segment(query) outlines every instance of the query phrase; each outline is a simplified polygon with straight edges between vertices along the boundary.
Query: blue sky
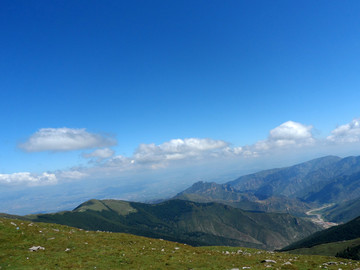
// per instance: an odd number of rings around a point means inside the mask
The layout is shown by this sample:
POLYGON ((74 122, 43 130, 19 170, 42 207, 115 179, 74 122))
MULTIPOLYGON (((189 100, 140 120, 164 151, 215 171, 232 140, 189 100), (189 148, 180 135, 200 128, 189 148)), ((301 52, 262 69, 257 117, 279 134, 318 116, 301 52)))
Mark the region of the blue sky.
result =
POLYGON ((89 175, 121 177, 123 171, 136 173, 145 169, 160 170, 184 166, 184 173, 189 164, 202 166, 220 160, 225 164, 235 163, 239 169, 250 163, 260 169, 267 159, 289 160, 286 155, 291 151, 294 161, 326 154, 343 155, 358 153, 360 138, 359 124, 360 72, 360 3, 356 1, 73 1, 12 1, 0 2, 0 59, 0 100, 2 132, 0 138, 0 178, 4 186, 19 183, 36 183, 43 173, 55 174, 57 184, 65 179, 62 172, 80 172, 85 180, 89 175), (129 171, 129 163, 137 166, 129 171))

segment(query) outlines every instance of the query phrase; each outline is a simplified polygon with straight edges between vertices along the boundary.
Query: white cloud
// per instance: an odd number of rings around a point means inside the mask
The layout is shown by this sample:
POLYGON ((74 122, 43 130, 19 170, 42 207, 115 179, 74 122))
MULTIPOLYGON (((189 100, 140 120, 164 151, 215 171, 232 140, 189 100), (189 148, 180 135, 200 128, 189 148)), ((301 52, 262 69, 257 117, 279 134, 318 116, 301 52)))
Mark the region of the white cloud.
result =
POLYGON ((342 125, 338 127, 332 131, 330 136, 327 137, 327 140, 331 142, 338 143, 351 143, 360 142, 360 118, 352 120, 350 123, 342 125))
POLYGON ((18 146, 22 149, 29 152, 54 151, 69 151, 74 150, 108 146, 116 144, 116 140, 111 137, 87 132, 86 129, 57 128, 42 128, 34 134, 24 143, 18 146))
MULTIPOLYGON (((270 130, 267 139, 256 142, 252 145, 238 146, 233 146, 222 140, 216 140, 208 138, 195 138, 175 139, 159 144, 140 144, 132 156, 115 155, 114 151, 108 148, 98 149, 82 155, 87 158, 94 158, 100 161, 107 160, 88 167, 79 167, 66 171, 57 171, 53 174, 47 173, 37 175, 26 173, 4 174, 0 176, 0 183, 26 183, 30 185, 39 185, 79 179, 85 179, 97 177, 117 177, 126 172, 130 174, 137 172, 143 172, 148 169, 169 168, 177 164, 183 166, 201 164, 217 164, 229 162, 243 164, 240 162, 254 162, 251 158, 267 158, 273 154, 287 154, 280 150, 285 150, 290 153, 294 148, 298 154, 301 149, 305 151, 314 151, 327 147, 329 142, 360 142, 360 119, 355 119, 350 123, 337 128, 325 139, 314 139, 312 132, 312 126, 292 121, 288 121, 270 130)), ((55 150, 76 149, 109 143, 109 138, 86 132, 84 129, 42 129, 31 137, 24 148, 30 151, 40 151, 39 149, 55 150)))
POLYGON ((160 163, 175 160, 183 160, 189 158, 201 158, 211 154, 217 153, 224 150, 228 145, 225 141, 209 139, 189 138, 184 139, 174 139, 159 145, 151 144, 140 144, 136 151, 133 158, 135 162, 144 163, 160 163))
POLYGON ((57 182, 57 178, 55 174, 51 173, 47 173, 45 172, 39 175, 38 174, 34 174, 27 172, 18 172, 20 173, 6 174, 0 174, 0 183, 5 184, 24 184, 32 186, 43 185, 56 184, 57 182))
POLYGON ((314 144, 315 140, 312 135, 311 131, 313 127, 304 125, 300 123, 291 121, 288 121, 271 130, 269 133, 268 139, 255 143, 253 148, 257 151, 261 150, 262 151, 276 148, 280 148, 286 146, 294 146, 299 147, 314 144))
POLYGON ((107 148, 103 148, 101 149, 97 149, 94 151, 90 153, 85 153, 84 152, 83 157, 88 158, 95 158, 99 161, 100 161, 104 159, 109 158, 114 155, 115 152, 111 149, 107 148))

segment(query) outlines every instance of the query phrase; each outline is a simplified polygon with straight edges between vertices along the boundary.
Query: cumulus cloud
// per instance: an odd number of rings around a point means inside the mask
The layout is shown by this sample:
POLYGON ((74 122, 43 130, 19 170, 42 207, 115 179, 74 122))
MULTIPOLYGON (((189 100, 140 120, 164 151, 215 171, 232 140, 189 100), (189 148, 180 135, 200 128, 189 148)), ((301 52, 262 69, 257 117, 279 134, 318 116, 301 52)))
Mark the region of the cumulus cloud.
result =
POLYGON ((257 142, 254 146, 254 150, 267 150, 276 148, 280 148, 286 146, 294 146, 299 147, 313 144, 315 141, 311 132, 313 127, 304 125, 300 123, 291 121, 288 121, 271 130, 267 139, 262 141, 257 142))
POLYGON ((94 151, 90 153, 84 153, 83 156, 85 158, 95 158, 99 161, 109 158, 114 155, 115 152, 111 149, 107 148, 103 148, 101 149, 97 149, 94 151))
POLYGON ((86 129, 73 129, 63 127, 65 128, 43 128, 38 131, 34 134, 24 143, 19 145, 20 148, 28 152, 55 151, 68 151, 81 149, 85 149, 115 145, 116 143, 115 139, 108 136, 97 134, 87 132, 86 129))
POLYGON ((352 120, 350 123, 342 125, 338 127, 332 131, 330 136, 327 137, 327 141, 337 143, 353 143, 360 142, 360 118, 352 120))
POLYGON ((20 173, 6 174, 0 174, 0 183, 5 184, 24 184, 32 186, 45 185, 56 184, 57 182, 57 178, 55 174, 51 173, 47 173, 45 172, 41 174, 34 174, 27 172, 18 172, 20 173))

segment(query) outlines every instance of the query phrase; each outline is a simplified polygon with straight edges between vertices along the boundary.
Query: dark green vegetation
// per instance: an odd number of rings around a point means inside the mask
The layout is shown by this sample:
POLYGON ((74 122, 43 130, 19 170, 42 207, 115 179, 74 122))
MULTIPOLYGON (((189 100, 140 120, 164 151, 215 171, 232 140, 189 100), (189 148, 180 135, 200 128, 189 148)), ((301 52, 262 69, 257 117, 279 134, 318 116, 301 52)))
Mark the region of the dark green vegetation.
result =
POLYGON ((316 208, 326 204, 333 204, 332 208, 324 209, 323 215, 327 220, 335 222, 345 222, 360 215, 360 168, 360 157, 348 157, 343 159, 333 156, 327 156, 285 168, 271 169, 248 175, 243 176, 235 180, 221 185, 219 184, 198 182, 188 189, 178 194, 175 198, 179 198, 199 202, 204 202, 215 201, 248 210, 253 210, 271 212, 285 212, 300 216, 304 216, 307 211, 311 208, 316 208))
POLYGON ((72 226, 89 230, 95 230, 130 233, 137 235, 170 240, 189 244, 197 246, 214 245, 241 246, 268 249, 274 249, 283 247, 293 242, 301 239, 319 230, 318 226, 308 220, 294 217, 288 214, 249 212, 218 203, 198 203, 180 200, 172 200, 157 204, 149 204, 119 201, 115 200, 91 200, 81 205, 74 210, 52 214, 40 214, 26 217, 34 221, 55 223, 72 226))
POLYGON ((310 236, 292 244, 281 250, 284 251, 291 251, 292 253, 309 254, 334 255, 341 256, 354 259, 359 259, 360 253, 360 216, 350 222, 321 231, 318 232, 310 236))
POLYGON ((339 258, 303 255, 296 255, 244 248, 226 247, 194 247, 177 243, 120 233, 96 232, 88 231, 55 224, 41 223, 0 218, 0 269, 7 269, 195 269, 231 269, 235 268, 242 269, 266 269, 319 269, 320 267, 330 269, 355 269, 360 267, 359 262, 339 258), (28 250, 35 245, 45 248, 35 252, 28 250), (262 262, 266 260, 271 260, 274 262, 262 262))

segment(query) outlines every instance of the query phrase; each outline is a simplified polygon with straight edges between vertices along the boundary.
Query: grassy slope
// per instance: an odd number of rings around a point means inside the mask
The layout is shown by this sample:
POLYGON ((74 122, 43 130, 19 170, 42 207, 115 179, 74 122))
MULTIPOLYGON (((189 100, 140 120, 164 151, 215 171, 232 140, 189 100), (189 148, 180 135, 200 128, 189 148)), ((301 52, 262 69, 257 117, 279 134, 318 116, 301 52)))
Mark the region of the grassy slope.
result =
POLYGON ((25 221, 0 218, 0 269, 7 269, 227 269, 249 267, 253 269, 315 269, 330 261, 335 263, 326 267, 329 269, 354 269, 360 267, 360 262, 330 257, 293 255, 284 253, 277 253, 245 248, 240 249, 233 247, 207 247, 197 248, 182 244, 119 233, 91 232, 60 225, 44 223, 32 223, 25 221), (45 250, 30 253, 29 248, 35 245, 45 247, 45 250), (274 264, 260 262, 266 259, 276 260, 274 264), (291 262, 291 265, 282 265, 287 262, 291 262), (267 268, 266 264, 272 266, 267 268))

